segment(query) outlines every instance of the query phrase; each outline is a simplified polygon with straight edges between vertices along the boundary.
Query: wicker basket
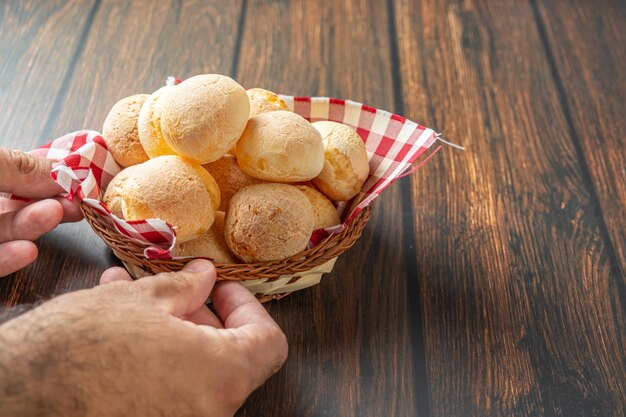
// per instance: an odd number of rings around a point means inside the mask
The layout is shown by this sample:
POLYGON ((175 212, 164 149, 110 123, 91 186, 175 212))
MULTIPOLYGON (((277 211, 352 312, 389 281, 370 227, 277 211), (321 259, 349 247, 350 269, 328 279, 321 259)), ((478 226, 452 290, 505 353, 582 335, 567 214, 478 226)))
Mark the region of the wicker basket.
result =
MULTIPOLYGON (((234 280, 239 281, 254 293, 263 302, 282 298, 290 293, 319 283, 323 274, 331 271, 338 256, 351 247, 361 235, 370 217, 371 207, 367 206, 355 217, 342 232, 330 236, 315 246, 283 260, 250 264, 237 264, 215 263, 218 280, 234 280)), ((180 270, 190 259, 166 260, 156 260, 145 258, 142 247, 126 236, 118 232, 88 205, 83 203, 81 207, 86 220, 93 230, 113 251, 133 277, 138 278, 158 273, 180 270)))
MULTIPOLYGON (((416 166, 411 165, 439 139, 433 130, 400 116, 356 102, 325 97, 299 97, 280 95, 290 109, 311 122, 329 120, 345 124, 355 129, 366 145, 370 164, 370 174, 359 193, 353 199, 338 206, 339 217, 352 219, 341 232, 331 235, 313 247, 281 261, 247 264, 232 264, 216 263, 218 280, 238 280, 263 301, 281 298, 287 294, 319 283, 322 275, 331 271, 338 256, 352 246, 360 236, 371 215, 370 204, 396 179, 409 175, 432 157, 438 148, 416 166)), ((101 189, 119 170, 99 133, 92 131, 77 131, 56 140, 42 150, 41 157, 63 158, 63 163, 56 166, 52 173, 54 179, 67 191, 79 196, 84 215, 94 232, 101 237, 135 278, 166 271, 179 271, 190 259, 164 260, 159 252, 143 252, 151 238, 144 238, 144 233, 158 233, 160 248, 173 240, 172 230, 163 222, 148 223, 147 219, 129 223, 111 216, 109 210, 100 202, 101 189)))

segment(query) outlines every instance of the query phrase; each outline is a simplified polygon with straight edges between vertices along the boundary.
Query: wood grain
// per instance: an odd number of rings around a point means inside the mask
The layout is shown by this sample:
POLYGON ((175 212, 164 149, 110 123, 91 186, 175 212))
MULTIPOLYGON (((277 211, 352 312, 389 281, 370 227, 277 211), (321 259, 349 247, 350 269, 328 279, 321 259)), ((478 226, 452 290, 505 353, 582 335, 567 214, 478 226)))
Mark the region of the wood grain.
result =
POLYGON ((56 98, 62 92, 64 80, 72 61, 74 53, 89 24, 89 17, 94 7, 95 1, 77 1, 53 0, 42 3, 10 0, 0 3, 0 55, 2 64, 0 66, 0 107, 4 115, 0 118, 0 140, 2 145, 24 150, 29 150, 43 143, 40 139, 56 98))
POLYGON ((88 128, 100 131, 106 115, 115 102, 124 97, 139 93, 150 93, 164 85, 167 76, 172 75, 182 78, 202 73, 229 73, 234 59, 237 30, 241 2, 199 1, 187 1, 141 2, 124 1, 104 2, 92 25, 91 34, 77 63, 73 78, 67 89, 55 120, 51 127, 51 135, 58 136, 79 128, 88 128))
POLYGON ((624 392, 624 308, 617 291, 617 279, 607 252, 610 243, 603 238, 593 193, 587 188, 581 164, 568 127, 530 3, 515 1, 396 1, 396 17, 406 115, 438 128, 447 137, 468 147, 466 153, 447 149, 413 180, 418 275, 424 322, 430 407, 433 416, 511 415, 623 416, 624 392))
MULTIPOLYGON (((373 217, 360 240, 353 248, 340 257, 333 271, 317 287, 297 293, 267 307, 285 331, 290 341, 290 355, 285 368, 252 396, 238 415, 244 416, 270 415, 325 416, 420 416, 416 388, 413 333, 410 309, 416 306, 417 294, 407 293, 407 261, 403 255, 404 245, 413 243, 405 241, 402 228, 403 216, 401 188, 395 184, 374 204, 373 217)), ((285 94, 331 96, 361 101, 373 106, 393 110, 394 101, 389 29, 386 8, 374 1, 315 2, 303 1, 280 2, 250 1, 247 9, 237 76, 245 87, 261 87, 285 94)))
MULTIPOLYGON (((44 2, 8 0, 0 6, 0 146, 29 149, 63 133, 82 128, 99 129, 111 105, 126 95, 158 89, 165 76, 215 72, 234 75, 246 87, 261 86, 281 93, 349 98, 396 112, 443 132, 446 138, 468 147, 464 153, 446 147, 410 180, 394 183, 374 205, 374 215, 361 240, 339 260, 333 272, 317 287, 294 294, 267 307, 290 338, 290 357, 285 367, 249 399, 238 415, 351 416, 626 416, 626 326, 624 296, 626 196, 624 163, 625 33, 621 28, 626 10, 619 1, 469 0, 331 0, 147 1, 52 0, 44 2)), ((43 300, 55 294, 95 285, 102 270, 118 262, 84 224, 62 226, 39 241, 40 259, 30 267, 0 281, 0 302, 7 306, 43 300)))
MULTIPOLYGON (((75 60, 75 54, 87 32, 97 3, 90 1, 50 1, 45 3, 9 1, 0 5, 0 104, 3 114, 0 120, 0 146, 28 150, 43 144, 47 122, 52 114, 56 100, 63 92, 65 81, 75 60)), ((39 261, 24 270, 0 280, 0 301, 8 306, 20 303, 31 303, 49 295, 57 289, 53 283, 53 278, 60 274, 71 273, 72 266, 65 263, 63 254, 74 249, 79 254, 85 253, 82 245, 72 242, 62 248, 58 247, 57 235, 70 226, 66 225, 39 241, 39 261)), ((72 265, 78 269, 97 263, 101 254, 93 252, 92 256, 84 256, 72 265)))
POLYGON ((563 106, 574 129, 572 136, 580 147, 578 151, 585 165, 585 174, 590 176, 591 186, 598 196, 601 209, 612 244, 617 272, 626 278, 626 113, 623 108, 626 97, 626 49, 626 32, 623 27, 626 20, 626 8, 623 2, 612 0, 593 2, 579 1, 568 2, 534 1, 539 14, 540 29, 547 38, 549 55, 553 56, 553 70, 562 94, 563 106))
MULTIPOLYGON (((126 96, 141 92, 151 92, 163 85, 166 77, 172 74, 181 77, 204 72, 229 73, 233 61, 241 2, 199 1, 181 1, 143 2, 116 1, 102 3, 93 17, 89 29, 74 63, 65 62, 59 63, 71 67, 68 81, 60 93, 41 140, 45 141, 72 131, 87 128, 99 131, 109 110, 116 101, 126 96)), ((0 282, 0 297, 9 305, 30 302, 64 292, 94 286, 105 268, 120 264, 103 243, 89 228, 85 221, 78 224, 63 225, 41 239, 39 245, 42 256, 31 266, 0 282)), ((71 36, 71 20, 55 30, 65 36, 71 36)), ((37 71, 44 72, 43 66, 37 71)))

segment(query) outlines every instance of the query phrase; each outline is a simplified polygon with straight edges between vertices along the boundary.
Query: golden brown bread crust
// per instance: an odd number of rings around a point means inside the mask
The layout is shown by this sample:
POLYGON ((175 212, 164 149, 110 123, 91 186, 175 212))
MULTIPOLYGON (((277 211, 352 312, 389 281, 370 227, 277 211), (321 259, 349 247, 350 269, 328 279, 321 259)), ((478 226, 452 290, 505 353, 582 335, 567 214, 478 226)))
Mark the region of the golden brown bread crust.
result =
POLYGON ((226 243, 224 235, 224 222, 225 212, 218 211, 215 216, 215 219, 210 229, 203 235, 193 240, 177 244, 172 254, 177 257, 201 257, 210 258, 217 262, 226 263, 237 263, 239 262, 229 249, 226 243))
POLYGON ((246 262, 262 262, 282 259, 296 254, 306 248, 309 239, 313 230, 313 210, 309 201, 303 193, 293 185, 275 184, 258 184, 245 187, 233 196, 229 209, 226 215, 224 232, 227 244, 233 253, 246 262))
POLYGON ((149 96, 148 94, 137 94, 122 99, 113 105, 103 124, 102 134, 109 150, 118 164, 123 167, 135 165, 147 161, 148 157, 139 140, 138 127, 138 119, 141 108, 144 103, 149 96))
POLYGON ((340 224, 341 222, 336 209, 330 200, 323 194, 311 186, 309 185, 298 185, 295 187, 305 194, 312 206, 314 217, 314 230, 321 229, 340 224))
POLYGON ((276 182, 298 182, 310 180, 319 174, 324 164, 323 142, 319 133, 311 124, 302 117, 292 112, 286 111, 274 111, 251 117, 240 139, 237 143, 236 154, 239 165, 246 174, 262 180, 276 182))
POLYGON ((346 201, 358 194, 369 174, 369 163, 366 148, 360 136, 350 127, 336 122, 326 121, 320 121, 312 124, 320 133, 323 139, 324 149, 324 166, 318 176, 312 180, 316 187, 332 200, 346 201))
POLYGON ((142 146, 149 157, 153 158, 164 155, 175 155, 176 153, 166 143, 161 131, 160 116, 156 105, 164 94, 175 86, 164 86, 149 96, 142 106, 138 119, 138 134, 142 146))
POLYGON ((249 117, 250 105, 245 89, 229 77, 216 74, 204 74, 189 78, 166 92, 156 104, 156 114, 160 115, 160 126, 164 138, 169 147, 178 153, 202 164, 214 161, 220 158, 234 146, 244 130, 249 117))
POLYGON ((200 166, 179 156, 161 156, 132 167, 119 192, 121 199, 121 211, 125 220, 141 220, 151 218, 158 218, 167 222, 175 228, 178 242, 183 242, 197 238, 206 233, 212 224, 219 205, 219 190, 217 185, 210 175, 200 166))
POLYGON ((221 194, 220 205, 219 210, 225 212, 228 208, 231 199, 234 194, 241 189, 246 186, 263 182, 244 173, 237 163, 236 159, 233 155, 227 154, 215 161, 202 166, 212 175, 219 187, 221 194))
POLYGON ((289 109, 286 103, 274 92, 260 88, 253 88, 247 90, 250 103, 250 117, 263 113, 274 111, 284 110, 288 111, 289 109))
POLYGON ((121 219, 123 218, 122 209, 122 195, 126 182, 138 165, 133 165, 122 170, 110 181, 103 195, 102 200, 112 213, 121 219))

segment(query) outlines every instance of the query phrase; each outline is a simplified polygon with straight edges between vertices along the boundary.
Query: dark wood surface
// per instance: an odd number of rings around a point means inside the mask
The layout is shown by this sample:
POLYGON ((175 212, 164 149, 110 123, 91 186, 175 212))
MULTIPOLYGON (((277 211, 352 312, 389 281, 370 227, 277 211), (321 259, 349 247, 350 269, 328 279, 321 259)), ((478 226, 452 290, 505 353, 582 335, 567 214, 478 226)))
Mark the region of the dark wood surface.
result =
MULTIPOLYGON (((401 71, 410 86, 402 89, 406 114, 425 112, 428 121, 451 138, 464 143, 468 150, 464 154, 448 149, 413 179, 417 257, 431 410, 436 415, 609 415, 623 413, 626 364, 624 360, 624 311, 619 287, 623 285, 611 243, 603 229, 603 214, 598 207, 597 194, 588 178, 586 161, 578 151, 579 137, 560 99, 561 80, 552 72, 550 54, 540 28, 550 24, 537 18, 534 4, 514 0, 467 2, 432 1, 417 2, 407 1, 396 3, 401 71), (418 37, 413 32, 415 25, 420 27, 418 37)), ((600 116, 585 120, 587 124, 602 123, 600 116)), ((597 12, 586 2, 587 14, 597 12)))
MULTIPOLYGON (((285 367, 247 400, 239 416, 625 416, 626 398, 626 207, 626 52, 626 5, 621 1, 478 0, 204 1, 8 1, 0 3, 0 146, 27 150, 69 131, 84 128, 99 129, 111 105, 122 96, 158 89, 166 75, 186 76, 206 72, 230 74, 247 87, 262 86, 283 93, 348 98, 393 111, 443 132, 445 137, 467 147, 465 153, 446 147, 414 176, 393 184, 375 204, 373 218, 358 243, 346 253, 320 285, 266 305, 290 339, 290 357, 285 367)), ((8 307, 95 285, 102 271, 118 262, 84 222, 60 227, 38 241, 41 254, 35 264, 0 281, 0 301, 8 307)))

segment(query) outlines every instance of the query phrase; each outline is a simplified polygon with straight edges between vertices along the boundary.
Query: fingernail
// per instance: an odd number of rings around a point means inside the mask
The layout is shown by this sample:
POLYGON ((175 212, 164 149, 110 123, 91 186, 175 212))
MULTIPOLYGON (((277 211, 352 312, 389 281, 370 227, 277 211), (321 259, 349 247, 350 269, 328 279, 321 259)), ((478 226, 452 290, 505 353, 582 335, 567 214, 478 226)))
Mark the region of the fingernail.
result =
POLYGON ((213 267, 213 265, 210 261, 201 259, 197 259, 192 261, 185 265, 186 266, 182 269, 185 271, 194 272, 203 272, 208 270, 213 267))

